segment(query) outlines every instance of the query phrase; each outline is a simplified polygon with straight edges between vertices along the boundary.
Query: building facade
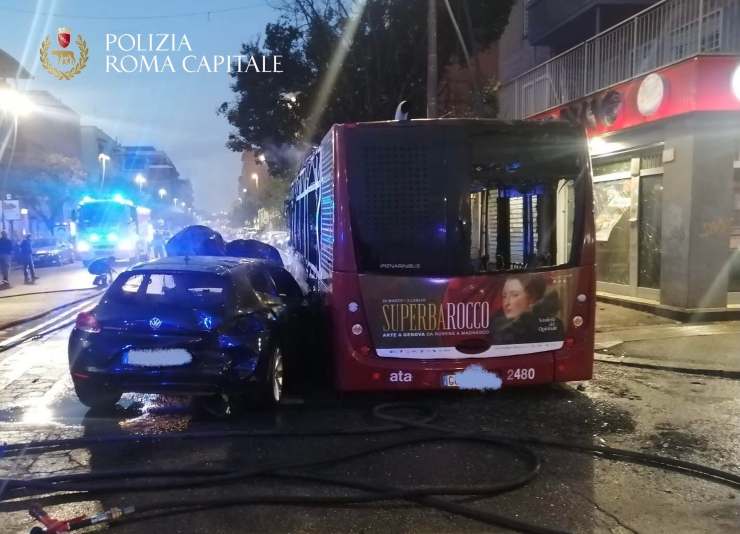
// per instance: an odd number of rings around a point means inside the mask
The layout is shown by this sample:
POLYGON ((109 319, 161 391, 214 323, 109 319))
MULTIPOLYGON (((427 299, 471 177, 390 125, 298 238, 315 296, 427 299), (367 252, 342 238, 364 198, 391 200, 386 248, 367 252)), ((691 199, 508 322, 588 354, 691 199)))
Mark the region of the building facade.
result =
POLYGON ((106 179, 110 180, 120 174, 122 149, 118 142, 98 127, 90 125, 81 125, 81 158, 82 164, 87 174, 87 182, 92 190, 104 190, 106 185, 106 179))
MULTIPOLYGON (((601 297, 644 307, 682 317, 731 316, 740 309, 740 0, 665 0, 658 2, 573 1, 572 10, 556 10, 563 2, 537 0, 519 3, 516 12, 528 17, 527 46, 548 46, 552 57, 532 65, 520 60, 504 81, 500 95, 501 116, 508 118, 545 120, 563 118, 581 123, 589 133, 594 181, 597 252, 597 289, 601 297), (584 40, 572 44, 578 25, 584 40), (604 20, 613 25, 604 29, 604 20)), ((501 54, 508 54, 502 41, 501 54)))
POLYGON ((151 205, 170 203, 184 208, 192 207, 193 199, 193 193, 192 186, 189 180, 181 178, 177 169, 167 153, 152 146, 120 146, 120 171, 116 178, 118 185, 127 189, 144 204, 151 205), (143 183, 138 183, 138 179, 143 179, 143 183))
POLYGON ((21 233, 29 231, 37 235, 51 234, 59 224, 68 219, 74 206, 74 201, 68 193, 84 183, 86 174, 81 162, 81 128, 79 115, 47 91, 21 91, 10 89, 27 103, 28 109, 23 114, 13 114, 13 110, 3 111, 0 123, 0 163, 3 169, 3 178, 0 184, 0 193, 5 198, 9 196, 21 203, 22 222, 3 221, 4 226, 17 236, 21 233))

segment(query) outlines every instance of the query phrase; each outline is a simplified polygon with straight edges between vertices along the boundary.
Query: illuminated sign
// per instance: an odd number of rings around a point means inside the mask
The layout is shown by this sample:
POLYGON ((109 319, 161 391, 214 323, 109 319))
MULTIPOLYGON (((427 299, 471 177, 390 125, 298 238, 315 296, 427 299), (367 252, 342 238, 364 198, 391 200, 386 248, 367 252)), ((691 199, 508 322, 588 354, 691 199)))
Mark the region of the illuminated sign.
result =
POLYGON ((731 86, 733 93, 738 100, 740 100, 740 63, 734 69, 731 82, 731 86))
POLYGON ((642 80, 638 89, 637 98, 637 107, 639 112, 644 116, 649 116, 656 112, 660 106, 663 100, 665 92, 665 85, 662 77, 656 73, 651 73, 642 80))

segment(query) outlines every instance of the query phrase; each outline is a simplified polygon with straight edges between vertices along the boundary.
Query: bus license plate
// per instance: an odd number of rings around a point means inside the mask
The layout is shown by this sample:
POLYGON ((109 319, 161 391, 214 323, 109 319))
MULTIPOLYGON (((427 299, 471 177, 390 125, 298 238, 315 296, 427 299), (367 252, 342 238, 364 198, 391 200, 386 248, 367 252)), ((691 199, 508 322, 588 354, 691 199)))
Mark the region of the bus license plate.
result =
POLYGON ((447 374, 442 376, 442 387, 447 388, 458 388, 459 386, 457 382, 456 375, 454 374, 447 374))

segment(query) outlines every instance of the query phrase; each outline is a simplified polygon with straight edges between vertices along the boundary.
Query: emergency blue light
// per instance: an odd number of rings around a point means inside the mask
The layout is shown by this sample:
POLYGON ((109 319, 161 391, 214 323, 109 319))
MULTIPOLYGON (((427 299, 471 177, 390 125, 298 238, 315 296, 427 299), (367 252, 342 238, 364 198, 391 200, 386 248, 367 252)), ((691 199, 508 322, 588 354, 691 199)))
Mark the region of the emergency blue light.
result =
POLYGON ((214 317, 206 312, 200 311, 197 315, 199 325, 203 328, 207 330, 212 330, 216 324, 216 321, 214 317))
POLYGON ((231 336, 225 335, 223 334, 218 337, 219 347, 222 348, 232 348, 240 346, 239 341, 231 336))

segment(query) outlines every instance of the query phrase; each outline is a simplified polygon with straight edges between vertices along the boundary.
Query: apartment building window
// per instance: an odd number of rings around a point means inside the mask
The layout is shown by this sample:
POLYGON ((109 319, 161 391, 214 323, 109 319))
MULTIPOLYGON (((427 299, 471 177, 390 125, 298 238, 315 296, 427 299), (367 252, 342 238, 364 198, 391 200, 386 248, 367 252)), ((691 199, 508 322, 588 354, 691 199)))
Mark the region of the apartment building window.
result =
MULTIPOLYGON (((671 60, 680 60, 696 52, 699 34, 698 14, 693 20, 689 20, 677 25, 670 33, 671 55, 671 60)), ((721 7, 713 10, 709 10, 703 13, 701 20, 701 52, 715 52, 720 50, 721 44, 722 12, 721 7)))
POLYGON ((529 10, 528 10, 530 2, 525 2, 525 5, 523 6, 522 27, 522 39, 526 39, 528 35, 529 25, 529 10))
POLYGON ((721 9, 716 9, 704 15, 703 19, 702 36, 702 52, 718 52, 721 47, 722 12, 721 9))

